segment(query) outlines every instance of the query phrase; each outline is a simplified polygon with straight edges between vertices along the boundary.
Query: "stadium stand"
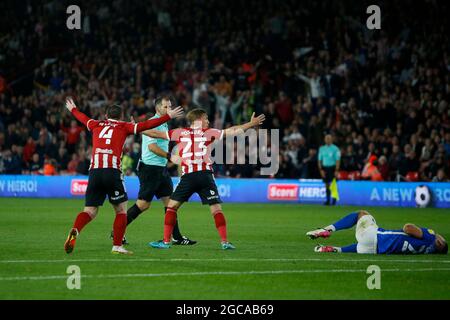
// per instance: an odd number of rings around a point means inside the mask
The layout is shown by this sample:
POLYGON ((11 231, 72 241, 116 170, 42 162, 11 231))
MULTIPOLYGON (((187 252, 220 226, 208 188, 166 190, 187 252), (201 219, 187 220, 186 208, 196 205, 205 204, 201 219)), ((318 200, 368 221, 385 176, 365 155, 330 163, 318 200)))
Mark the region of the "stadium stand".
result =
MULTIPOLYGON (((280 169, 274 178, 320 178, 317 168, 317 151, 326 133, 333 134, 342 154, 340 179, 364 179, 394 181, 450 181, 450 133, 449 82, 450 72, 448 2, 424 1, 408 7, 408 0, 400 3, 382 1, 391 14, 384 16, 382 30, 368 30, 365 25, 367 1, 352 2, 334 1, 304 1, 300 8, 295 0, 197 1, 155 1, 115 0, 86 3, 81 30, 69 31, 65 27, 67 1, 1 1, 0 8, 2 14, 0 44, 0 172, 4 174, 87 174, 90 155, 90 135, 63 110, 62 102, 65 96, 72 95, 85 113, 94 118, 100 118, 106 104, 115 102, 125 106, 128 118, 142 119, 152 114, 152 102, 159 92, 171 91, 178 104, 189 110, 197 105, 206 109, 214 127, 223 128, 246 121, 253 111, 266 114, 265 128, 280 128, 280 169)), ((126 141, 122 171, 128 175, 135 174, 141 138, 135 136, 126 141)), ((217 176, 242 177, 259 177, 258 165, 224 165, 215 167, 217 176)))

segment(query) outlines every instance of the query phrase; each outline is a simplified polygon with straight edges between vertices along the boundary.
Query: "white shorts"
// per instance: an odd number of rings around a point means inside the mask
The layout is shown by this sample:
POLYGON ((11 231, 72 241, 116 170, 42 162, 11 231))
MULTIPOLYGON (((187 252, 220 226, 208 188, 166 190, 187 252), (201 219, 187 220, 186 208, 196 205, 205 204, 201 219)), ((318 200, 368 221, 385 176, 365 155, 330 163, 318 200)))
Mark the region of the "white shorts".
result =
POLYGON ((378 226, 373 216, 371 215, 365 215, 359 219, 357 223, 356 229, 357 249, 357 253, 364 254, 377 254, 377 236, 378 226))

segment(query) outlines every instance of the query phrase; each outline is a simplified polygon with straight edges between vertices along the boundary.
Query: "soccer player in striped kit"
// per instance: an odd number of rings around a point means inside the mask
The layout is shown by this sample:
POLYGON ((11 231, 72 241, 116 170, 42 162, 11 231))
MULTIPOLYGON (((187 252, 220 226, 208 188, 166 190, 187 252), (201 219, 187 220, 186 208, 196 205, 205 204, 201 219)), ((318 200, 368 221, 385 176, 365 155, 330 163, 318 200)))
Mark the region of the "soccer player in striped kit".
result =
POLYGON ((190 128, 180 128, 164 132, 153 130, 149 130, 143 133, 154 138, 163 138, 176 142, 181 160, 182 174, 180 181, 170 198, 166 212, 164 227, 164 239, 161 241, 157 241, 149 243, 150 247, 165 249, 170 248, 173 229, 177 219, 177 211, 183 203, 187 201, 195 192, 199 195, 203 204, 208 204, 221 240, 221 246, 223 250, 236 249, 227 239, 226 221, 222 211, 221 201, 213 174, 212 162, 209 156, 213 142, 217 139, 221 139, 225 136, 233 136, 241 134, 250 128, 258 126, 263 123, 265 117, 263 114, 256 117, 252 115, 250 122, 223 130, 209 128, 209 121, 206 111, 198 108, 191 111, 187 114, 187 119, 190 124, 190 128))
POLYGON ((180 107, 168 111, 166 115, 157 119, 148 120, 140 123, 122 122, 123 114, 122 108, 117 105, 109 106, 106 111, 106 120, 97 120, 91 119, 78 110, 72 99, 67 98, 65 105, 75 118, 86 126, 92 134, 93 146, 84 210, 79 213, 64 245, 65 250, 68 254, 73 251, 77 237, 82 230, 98 214, 98 207, 102 206, 107 194, 116 213, 116 217, 113 225, 114 235, 112 253, 119 254, 133 254, 122 246, 122 239, 125 233, 127 222, 127 202, 128 198, 123 181, 123 176, 121 170, 121 160, 123 148, 126 137, 158 126, 174 118, 180 117, 184 110, 180 107))

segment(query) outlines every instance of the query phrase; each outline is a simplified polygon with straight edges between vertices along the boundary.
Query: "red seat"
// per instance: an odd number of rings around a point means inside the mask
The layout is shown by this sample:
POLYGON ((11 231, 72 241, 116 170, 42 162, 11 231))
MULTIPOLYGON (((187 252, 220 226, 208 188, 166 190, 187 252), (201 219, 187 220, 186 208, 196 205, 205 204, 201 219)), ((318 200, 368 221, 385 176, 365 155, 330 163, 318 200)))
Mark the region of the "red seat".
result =
POLYGON ((338 174, 338 179, 341 180, 349 180, 349 173, 346 171, 339 171, 338 174))
POLYGON ((406 176, 406 180, 411 182, 415 182, 419 180, 419 173, 417 172, 408 172, 406 176))
POLYGON ((361 176, 361 173, 358 171, 353 171, 351 172, 350 172, 348 177, 349 177, 350 180, 360 180, 361 176))

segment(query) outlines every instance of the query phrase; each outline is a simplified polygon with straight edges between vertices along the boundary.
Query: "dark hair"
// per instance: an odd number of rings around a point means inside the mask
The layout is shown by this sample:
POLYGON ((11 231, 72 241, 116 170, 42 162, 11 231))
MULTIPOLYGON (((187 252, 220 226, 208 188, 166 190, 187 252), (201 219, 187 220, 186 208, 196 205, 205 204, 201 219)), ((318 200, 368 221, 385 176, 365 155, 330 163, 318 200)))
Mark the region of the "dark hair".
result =
POLYGON ((107 107, 106 112, 107 117, 116 120, 120 120, 122 117, 122 107, 118 105, 114 104, 116 105, 111 105, 107 107))
POLYGON ((202 116, 207 115, 207 112, 203 109, 199 108, 195 108, 187 113, 186 117, 190 124, 194 123, 197 119, 198 121, 202 116))
POLYGON ((445 244, 443 248, 440 253, 443 254, 447 254, 448 252, 448 244, 446 241, 445 244))
POLYGON ((172 102, 172 96, 169 94, 165 93, 158 96, 157 97, 154 101, 154 104, 155 108, 159 106, 162 102, 163 100, 167 100, 172 102))

